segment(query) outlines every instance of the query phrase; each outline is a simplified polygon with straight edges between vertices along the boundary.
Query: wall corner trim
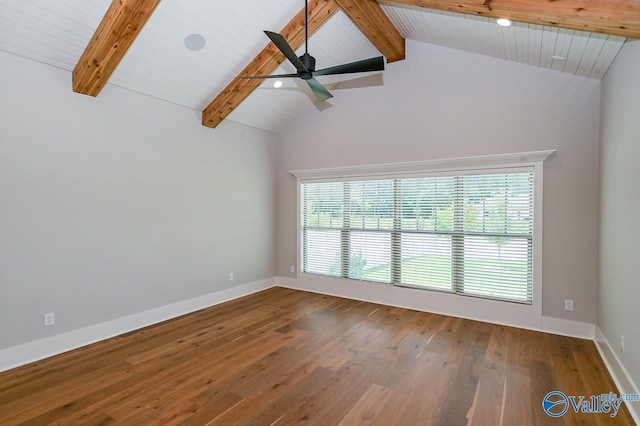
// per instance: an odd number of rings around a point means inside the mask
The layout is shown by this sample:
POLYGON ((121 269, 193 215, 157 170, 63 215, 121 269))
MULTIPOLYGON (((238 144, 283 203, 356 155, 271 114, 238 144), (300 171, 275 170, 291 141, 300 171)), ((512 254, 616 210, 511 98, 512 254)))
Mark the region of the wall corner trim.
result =
POLYGON ((88 345, 167 320, 270 288, 275 286, 275 281, 273 277, 256 281, 164 306, 101 323, 12 347, 0 350, 0 371, 4 371, 88 345))

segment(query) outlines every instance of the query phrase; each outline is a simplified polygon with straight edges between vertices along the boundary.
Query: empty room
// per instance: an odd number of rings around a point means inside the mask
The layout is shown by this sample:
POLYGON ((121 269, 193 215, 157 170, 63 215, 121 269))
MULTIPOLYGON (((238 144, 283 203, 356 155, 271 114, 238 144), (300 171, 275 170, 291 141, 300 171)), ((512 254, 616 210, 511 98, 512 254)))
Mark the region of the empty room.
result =
POLYGON ((640 1, 569 0, 272 0, 219 1, 203 0, 0 0, 0 424, 14 425, 209 425, 551 425, 558 424, 631 425, 640 423, 640 248, 640 166, 640 1))

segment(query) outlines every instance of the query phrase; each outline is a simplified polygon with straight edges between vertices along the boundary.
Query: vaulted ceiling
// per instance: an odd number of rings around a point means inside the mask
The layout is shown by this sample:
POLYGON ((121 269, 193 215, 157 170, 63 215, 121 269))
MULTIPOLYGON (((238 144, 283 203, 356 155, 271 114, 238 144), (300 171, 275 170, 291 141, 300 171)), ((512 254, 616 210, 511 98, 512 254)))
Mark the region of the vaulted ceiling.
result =
MULTIPOLYGON (((282 88, 274 89, 271 81, 243 80, 235 77, 246 75, 295 72, 261 30, 280 32, 300 55, 304 50, 304 2, 300 0, 246 0, 240 1, 204 0, 14 0, 0 0, 0 49, 71 71, 73 91, 97 97, 107 82, 203 112, 202 123, 212 128, 227 119, 277 133, 312 104, 313 96, 305 84, 297 79, 288 79, 282 88), (202 34, 206 43, 200 51, 186 49, 184 39, 191 34, 202 34)), ((319 69, 383 54, 389 63, 405 59, 405 39, 409 39, 594 78, 602 78, 627 37, 640 38, 640 0, 400 0, 384 1, 362 0, 309 0, 310 53, 316 57, 319 69), (514 25, 507 28, 496 26, 494 17, 512 18, 514 25)), ((321 82, 336 92, 342 87, 382 84, 370 75, 325 76, 321 82)))

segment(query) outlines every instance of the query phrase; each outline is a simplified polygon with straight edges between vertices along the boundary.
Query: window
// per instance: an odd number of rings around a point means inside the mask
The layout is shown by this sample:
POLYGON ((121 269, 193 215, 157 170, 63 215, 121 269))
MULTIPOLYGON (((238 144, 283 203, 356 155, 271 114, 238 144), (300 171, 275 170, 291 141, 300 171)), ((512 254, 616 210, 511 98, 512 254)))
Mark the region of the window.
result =
POLYGON ((301 213, 302 269, 305 273, 377 282, 529 304, 532 304, 533 236, 533 167, 522 167, 514 169, 425 176, 372 177, 359 180, 336 179, 319 181, 307 180, 301 183, 302 206, 301 213))

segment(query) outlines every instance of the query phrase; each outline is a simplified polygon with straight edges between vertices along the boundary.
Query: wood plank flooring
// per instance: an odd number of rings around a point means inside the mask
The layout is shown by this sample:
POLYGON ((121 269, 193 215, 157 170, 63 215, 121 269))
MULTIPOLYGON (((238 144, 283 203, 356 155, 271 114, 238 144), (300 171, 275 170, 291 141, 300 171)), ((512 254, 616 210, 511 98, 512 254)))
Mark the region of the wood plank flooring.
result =
POLYGON ((634 424, 624 405, 614 419, 604 414, 576 414, 571 410, 555 420, 544 413, 541 402, 547 392, 558 389, 568 395, 598 395, 617 391, 592 342, 485 323, 280 288, 268 290, 9 371, 0 373, 0 424, 121 425, 278 425, 297 424, 332 425, 542 425, 583 424, 587 425, 634 424))

